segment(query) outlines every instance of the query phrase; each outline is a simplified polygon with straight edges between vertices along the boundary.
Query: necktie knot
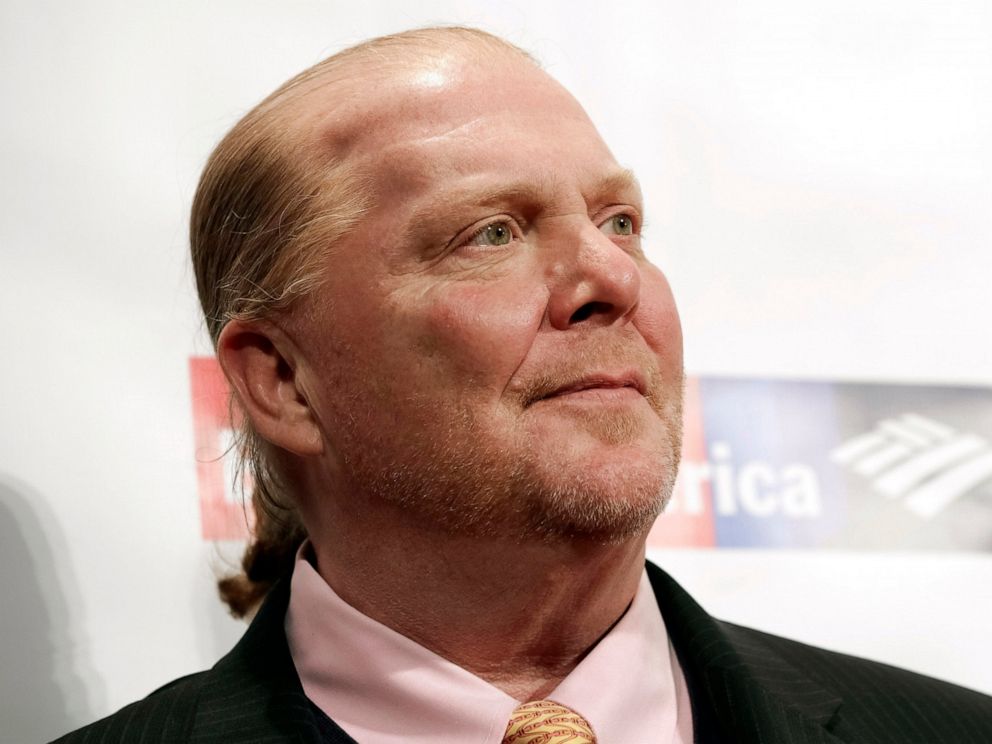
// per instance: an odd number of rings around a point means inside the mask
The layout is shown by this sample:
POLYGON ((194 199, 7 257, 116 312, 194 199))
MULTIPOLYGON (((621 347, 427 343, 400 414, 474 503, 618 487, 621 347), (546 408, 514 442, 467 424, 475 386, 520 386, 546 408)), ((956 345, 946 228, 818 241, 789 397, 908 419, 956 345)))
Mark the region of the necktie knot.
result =
POLYGON ((512 713, 501 744, 596 744, 596 739, 590 725, 581 715, 567 707, 551 700, 540 700, 521 704, 512 713))

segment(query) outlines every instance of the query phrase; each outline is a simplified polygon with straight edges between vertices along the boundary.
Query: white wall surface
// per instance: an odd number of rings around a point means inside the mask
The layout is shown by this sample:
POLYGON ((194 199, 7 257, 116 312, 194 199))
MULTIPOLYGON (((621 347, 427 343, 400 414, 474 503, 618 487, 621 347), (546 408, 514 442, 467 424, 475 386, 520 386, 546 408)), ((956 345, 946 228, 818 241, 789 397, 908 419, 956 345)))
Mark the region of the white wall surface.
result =
MULTIPOLYGON (((479 25, 529 49, 584 103, 622 163, 635 167, 646 189, 650 255, 668 273, 681 306, 690 374, 992 384, 989 324, 992 312, 992 12, 985 0, 789 2, 464 2, 148 2, 0 1, 0 205, 0 349, 0 597, 0 741, 41 740, 110 712, 176 676, 208 666, 231 645, 242 627, 226 617, 210 586, 223 549, 200 539, 187 358, 208 351, 187 266, 185 223, 198 174, 212 146, 241 114, 290 75, 348 44, 386 32, 438 22, 479 25)), ((666 551, 655 556, 715 614, 746 624, 912 668, 992 693, 992 555, 753 551, 666 551)))

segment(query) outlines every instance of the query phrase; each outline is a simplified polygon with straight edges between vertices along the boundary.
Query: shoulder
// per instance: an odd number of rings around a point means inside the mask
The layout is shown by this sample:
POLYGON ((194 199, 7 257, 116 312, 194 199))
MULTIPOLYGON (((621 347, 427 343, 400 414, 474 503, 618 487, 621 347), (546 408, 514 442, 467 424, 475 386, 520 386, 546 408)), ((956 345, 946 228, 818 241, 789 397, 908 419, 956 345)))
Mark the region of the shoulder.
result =
POLYGON ((722 625, 744 662, 760 667, 759 657, 773 656, 783 660, 823 687, 843 699, 839 718, 854 729, 877 731, 880 740, 913 742, 928 741, 926 732, 933 736, 937 731, 956 742, 992 742, 992 698, 976 691, 889 665, 824 649, 722 621, 722 625))
POLYGON ((344 732, 315 708, 305 696, 292 660, 283 625, 289 594, 289 582, 284 580, 275 585, 240 641, 209 670, 178 679, 139 701, 106 718, 57 740, 57 744, 176 744, 189 741, 234 743, 239 742, 353 742, 344 732))
POLYGON ((992 698, 971 690, 888 665, 819 648, 713 618, 666 573, 648 562, 647 571, 671 640, 689 685, 693 705, 707 706, 726 731, 739 731, 743 725, 760 740, 762 730, 793 731, 797 741, 813 741, 799 736, 820 726, 837 739, 868 744, 989 744, 992 740, 992 698))
POLYGON ((57 739, 53 744, 94 744, 98 742, 132 742, 144 744, 160 744, 185 742, 189 740, 196 714, 198 698, 210 672, 201 672, 177 679, 158 689, 143 699, 129 705, 113 714, 57 739))

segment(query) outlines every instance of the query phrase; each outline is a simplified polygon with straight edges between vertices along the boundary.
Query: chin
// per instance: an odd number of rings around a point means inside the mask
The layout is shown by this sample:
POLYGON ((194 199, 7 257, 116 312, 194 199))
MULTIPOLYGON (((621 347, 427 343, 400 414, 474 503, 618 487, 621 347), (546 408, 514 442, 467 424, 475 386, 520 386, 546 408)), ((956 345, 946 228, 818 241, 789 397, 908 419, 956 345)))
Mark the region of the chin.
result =
POLYGON ((619 457, 615 455, 607 462, 596 466, 588 462, 570 471, 560 470, 544 482, 534 483, 527 496, 528 512, 522 515, 525 525, 524 530, 545 540, 584 539, 613 544, 646 535, 670 499, 677 470, 677 456, 619 457))
POLYGON ((547 540, 586 539, 606 543, 619 543, 647 534, 670 499, 676 478, 681 450, 681 420, 676 410, 664 419, 645 419, 640 415, 591 416, 568 438, 560 437, 550 447, 537 442, 522 459, 521 477, 514 485, 517 503, 525 506, 520 515, 522 533, 547 540))

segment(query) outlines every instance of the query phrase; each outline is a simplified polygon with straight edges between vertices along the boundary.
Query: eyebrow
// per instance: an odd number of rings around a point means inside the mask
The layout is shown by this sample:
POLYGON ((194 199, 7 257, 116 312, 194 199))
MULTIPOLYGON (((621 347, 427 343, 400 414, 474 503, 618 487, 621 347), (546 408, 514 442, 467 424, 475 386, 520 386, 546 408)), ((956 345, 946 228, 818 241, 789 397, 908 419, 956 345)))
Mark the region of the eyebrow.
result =
MULTIPOLYGON (((501 186, 475 189, 454 189, 440 193, 425 207, 414 214, 403 238, 418 241, 426 238, 437 230, 439 224, 451 218, 443 215, 445 209, 460 206, 493 208, 512 203, 526 202, 535 203, 548 200, 557 190, 558 177, 553 171, 538 179, 506 184, 501 186)), ((639 202, 641 195, 640 185, 632 170, 619 168, 598 181, 583 194, 587 203, 605 202, 618 196, 633 197, 639 202)))
MULTIPOLYGON (((523 181, 506 185, 501 187, 457 192, 462 198, 441 197, 438 201, 442 206, 457 203, 476 204, 480 206, 493 206, 504 203, 521 200, 537 201, 545 199, 558 190, 559 179, 556 173, 550 172, 537 181, 523 181)), ((640 196, 640 185, 631 169, 618 169, 598 181, 584 195, 588 203, 602 201, 613 195, 635 192, 640 196)))
POLYGON ((638 180, 631 169, 619 169, 603 179, 597 184, 593 191, 596 196, 595 201, 602 201, 612 194, 623 194, 633 192, 640 198, 641 194, 641 188, 638 180))

